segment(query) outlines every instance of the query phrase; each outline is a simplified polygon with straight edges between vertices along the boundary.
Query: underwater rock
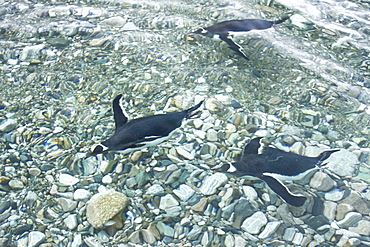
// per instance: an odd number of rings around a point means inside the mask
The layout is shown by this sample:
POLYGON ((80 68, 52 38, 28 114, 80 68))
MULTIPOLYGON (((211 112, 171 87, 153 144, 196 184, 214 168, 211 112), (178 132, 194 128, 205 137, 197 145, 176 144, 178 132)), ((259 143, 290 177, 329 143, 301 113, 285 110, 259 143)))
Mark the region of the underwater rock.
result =
POLYGON ((86 210, 86 214, 88 222, 95 228, 103 228, 106 223, 119 213, 123 211, 127 205, 128 199, 123 193, 117 192, 113 190, 107 190, 109 191, 102 192, 95 195, 88 201, 86 210))

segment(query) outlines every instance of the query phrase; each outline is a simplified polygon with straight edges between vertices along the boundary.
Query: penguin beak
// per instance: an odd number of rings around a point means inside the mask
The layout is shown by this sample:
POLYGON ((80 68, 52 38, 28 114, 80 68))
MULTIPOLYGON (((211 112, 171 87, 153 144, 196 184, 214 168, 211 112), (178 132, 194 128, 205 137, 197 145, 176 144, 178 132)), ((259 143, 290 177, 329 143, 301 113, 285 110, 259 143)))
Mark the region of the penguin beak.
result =
POLYGON ((187 33, 186 40, 187 41, 193 42, 197 41, 195 37, 195 33, 189 33, 188 35, 187 33))
POLYGON ((97 155, 96 153, 89 153, 91 154, 86 154, 86 157, 84 158, 87 158, 97 155))

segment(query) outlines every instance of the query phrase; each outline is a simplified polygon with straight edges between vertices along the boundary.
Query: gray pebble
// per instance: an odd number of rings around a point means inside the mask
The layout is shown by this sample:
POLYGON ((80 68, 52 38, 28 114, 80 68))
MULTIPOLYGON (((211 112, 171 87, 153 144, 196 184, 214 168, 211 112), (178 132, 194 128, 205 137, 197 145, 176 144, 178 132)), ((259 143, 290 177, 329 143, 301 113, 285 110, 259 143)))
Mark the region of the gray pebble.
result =
POLYGON ((323 172, 316 172, 313 176, 310 181, 310 186, 318 190, 319 191, 323 191, 325 192, 331 190, 335 185, 336 187, 336 182, 333 180, 332 180, 330 176, 323 172))
POLYGON ((13 130, 17 127, 17 121, 14 119, 7 119, 3 120, 0 124, 0 132, 9 132, 13 130))
POLYGON ((13 179, 9 181, 9 185, 11 189, 22 189, 24 188, 24 184, 22 183, 23 182, 17 179, 13 179))
POLYGON ((72 214, 70 215, 63 220, 64 223, 69 230, 72 230, 76 228, 78 224, 77 221, 77 216, 76 214, 72 214))
POLYGON ((258 238, 263 239, 270 238, 274 234, 281 224, 281 222, 279 221, 271 221, 270 223, 269 221, 263 231, 259 234, 258 238))
POLYGON ((44 241, 46 237, 45 234, 39 231, 31 231, 28 235, 28 243, 27 247, 33 247, 37 246, 44 241))
POLYGON ((261 228, 265 226, 266 225, 268 221, 264 213, 260 211, 258 211, 251 216, 246 219, 245 220, 242 225, 241 228, 245 231, 251 234, 259 234, 261 228))
POLYGON ((354 226, 360 219, 361 221, 362 215, 360 213, 356 212, 348 212, 343 219, 337 222, 338 226, 340 226, 342 228, 347 228, 351 226, 354 226))

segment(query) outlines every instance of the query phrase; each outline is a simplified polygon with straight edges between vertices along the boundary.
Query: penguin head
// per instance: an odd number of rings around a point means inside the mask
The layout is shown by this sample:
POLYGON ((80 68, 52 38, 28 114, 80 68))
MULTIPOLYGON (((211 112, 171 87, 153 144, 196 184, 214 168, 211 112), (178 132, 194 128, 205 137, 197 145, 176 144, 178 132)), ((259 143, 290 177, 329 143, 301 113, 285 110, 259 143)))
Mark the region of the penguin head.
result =
POLYGON ((197 31, 189 33, 188 35, 187 33, 186 40, 189 41, 196 41, 195 35, 197 34, 201 34, 202 35, 211 37, 213 35, 209 35, 209 33, 207 29, 201 28, 197 30, 197 31))
POLYGON ((104 152, 108 150, 108 147, 107 147, 102 144, 96 144, 91 147, 91 152, 87 157, 95 156, 96 155, 104 152))
POLYGON ((229 163, 227 164, 225 164, 221 166, 222 167, 216 169, 216 171, 228 173, 232 173, 231 174, 236 172, 237 170, 235 166, 233 164, 229 163))

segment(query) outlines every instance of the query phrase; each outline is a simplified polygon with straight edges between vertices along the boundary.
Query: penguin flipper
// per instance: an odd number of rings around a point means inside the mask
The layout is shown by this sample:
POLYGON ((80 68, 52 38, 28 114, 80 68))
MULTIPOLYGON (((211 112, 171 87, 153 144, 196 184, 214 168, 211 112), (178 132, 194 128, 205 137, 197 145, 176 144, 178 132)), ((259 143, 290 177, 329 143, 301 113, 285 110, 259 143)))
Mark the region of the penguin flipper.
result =
POLYGON ((277 194, 286 202, 291 205, 297 207, 302 206, 305 202, 307 198, 303 196, 294 194, 279 180, 267 173, 263 173, 263 175, 258 177, 265 181, 270 188, 277 194))
POLYGON ((126 112, 121 104, 120 99, 122 98, 122 94, 118 94, 113 101, 113 109, 115 125, 116 130, 123 125, 127 123, 128 119, 127 113, 126 112))
POLYGON ((249 60, 249 58, 244 54, 243 49, 240 45, 234 42, 229 35, 223 35, 225 34, 219 36, 219 38, 225 42, 226 42, 230 49, 232 50, 238 55, 242 57, 247 60, 249 60))
POLYGON ((242 159, 246 158, 249 154, 258 154, 258 150, 260 147, 261 146, 260 141, 262 138, 263 137, 258 137, 253 139, 245 146, 242 159))
POLYGON ((192 113, 196 110, 203 104, 204 100, 203 100, 196 105, 186 110, 185 109, 186 116, 185 114, 185 118, 188 118, 186 119, 191 118, 195 114, 197 113, 192 113))

